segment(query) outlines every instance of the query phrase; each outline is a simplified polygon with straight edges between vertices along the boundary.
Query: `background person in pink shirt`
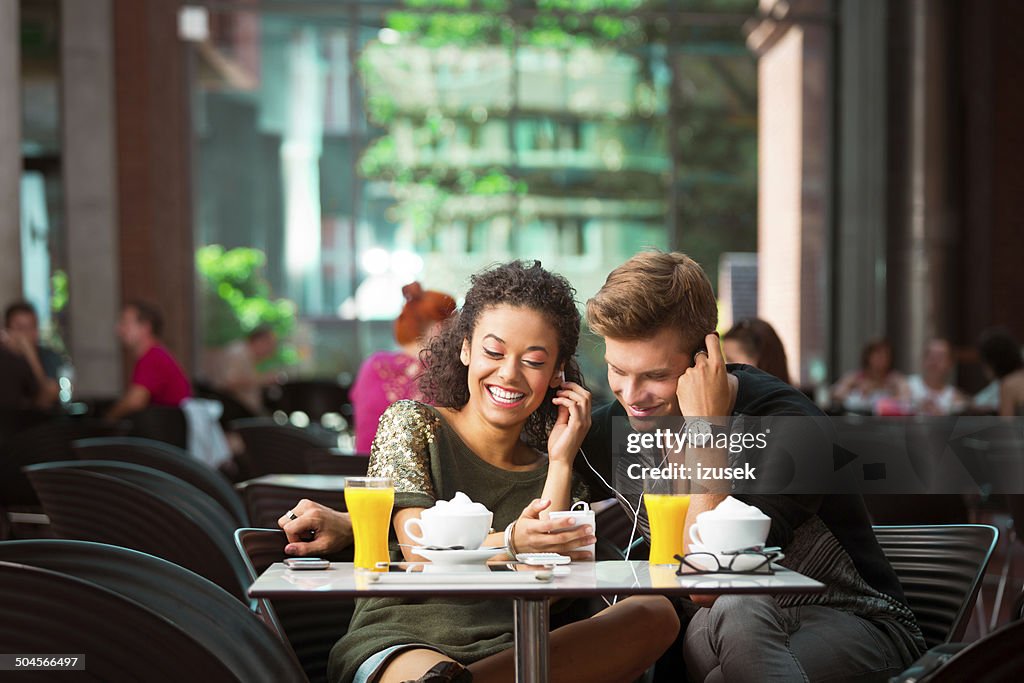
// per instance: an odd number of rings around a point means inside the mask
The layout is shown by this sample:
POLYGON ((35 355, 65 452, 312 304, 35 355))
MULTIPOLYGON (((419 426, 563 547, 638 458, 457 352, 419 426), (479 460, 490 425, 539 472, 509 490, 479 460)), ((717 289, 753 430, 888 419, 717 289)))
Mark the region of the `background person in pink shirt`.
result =
POLYGON ((116 330, 119 339, 136 360, 128 390, 107 414, 108 419, 116 419, 142 410, 151 405, 177 407, 183 400, 192 396, 191 386, 181 367, 168 350, 160 343, 159 336, 162 330, 162 316, 156 308, 143 302, 135 301, 123 306, 116 330))
POLYGON ((456 301, 446 293, 423 289, 417 281, 403 287, 402 292, 406 302, 394 325, 395 338, 400 347, 400 351, 382 351, 374 353, 363 362, 350 392, 354 412, 356 447, 357 453, 369 453, 377 430, 379 419, 390 404, 403 399, 424 400, 417 383, 424 369, 418 357, 425 343, 436 334, 442 322, 452 314, 456 307, 456 301))

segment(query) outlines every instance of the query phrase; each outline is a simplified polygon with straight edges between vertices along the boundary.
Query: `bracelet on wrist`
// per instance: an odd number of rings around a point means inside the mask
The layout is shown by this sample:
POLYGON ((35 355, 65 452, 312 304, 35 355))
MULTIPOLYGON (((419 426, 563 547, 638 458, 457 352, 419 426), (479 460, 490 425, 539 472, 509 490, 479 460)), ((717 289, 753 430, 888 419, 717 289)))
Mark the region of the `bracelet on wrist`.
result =
POLYGON ((506 528, 504 534, 504 541, 510 557, 514 558, 518 553, 514 544, 514 533, 516 524, 518 520, 513 520, 506 528))

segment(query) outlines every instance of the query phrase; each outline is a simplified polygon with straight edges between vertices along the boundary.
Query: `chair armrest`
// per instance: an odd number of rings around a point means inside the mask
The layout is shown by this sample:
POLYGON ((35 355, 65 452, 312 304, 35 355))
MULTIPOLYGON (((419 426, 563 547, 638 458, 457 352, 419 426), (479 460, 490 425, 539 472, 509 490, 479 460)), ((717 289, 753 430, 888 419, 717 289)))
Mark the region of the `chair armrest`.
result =
POLYGON ((924 653, 921 657, 899 675, 890 678, 890 683, 924 683, 940 670, 954 656, 967 647, 971 643, 946 643, 932 648, 924 653))

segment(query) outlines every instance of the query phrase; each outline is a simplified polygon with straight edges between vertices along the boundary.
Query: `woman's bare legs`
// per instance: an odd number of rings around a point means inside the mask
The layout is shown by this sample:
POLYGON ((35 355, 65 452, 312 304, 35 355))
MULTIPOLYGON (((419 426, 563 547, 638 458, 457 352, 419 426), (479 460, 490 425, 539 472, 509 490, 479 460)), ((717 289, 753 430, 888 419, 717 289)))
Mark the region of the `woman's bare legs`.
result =
MULTIPOLYGON (((551 633, 549 661, 551 683, 573 683, 577 681, 620 683, 637 679, 674 643, 680 626, 674 607, 668 599, 660 596, 635 596, 621 601, 590 618, 561 627, 551 633)), ((390 661, 380 679, 380 683, 398 683, 419 678, 435 664, 448 659, 436 651, 421 649, 402 652, 390 661)), ((468 667, 473 674, 475 683, 511 683, 515 677, 515 652, 511 648, 475 663, 468 667)))
POLYGON ((444 655, 434 650, 424 649, 413 649, 404 651, 391 658, 382 674, 378 679, 378 683, 399 683, 420 678, 433 666, 439 662, 452 661, 444 655))

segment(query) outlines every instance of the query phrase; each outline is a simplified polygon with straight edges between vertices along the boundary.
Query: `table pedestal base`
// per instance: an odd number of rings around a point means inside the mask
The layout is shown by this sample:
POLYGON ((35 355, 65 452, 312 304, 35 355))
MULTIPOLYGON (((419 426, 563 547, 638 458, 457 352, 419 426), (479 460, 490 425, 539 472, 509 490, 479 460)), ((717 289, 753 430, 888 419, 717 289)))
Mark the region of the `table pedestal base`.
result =
POLYGON ((549 624, 549 606, 547 598, 532 599, 520 597, 514 600, 516 668, 516 683, 548 683, 549 624))

